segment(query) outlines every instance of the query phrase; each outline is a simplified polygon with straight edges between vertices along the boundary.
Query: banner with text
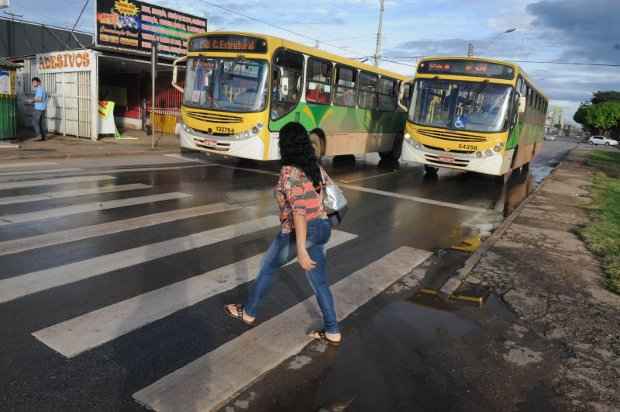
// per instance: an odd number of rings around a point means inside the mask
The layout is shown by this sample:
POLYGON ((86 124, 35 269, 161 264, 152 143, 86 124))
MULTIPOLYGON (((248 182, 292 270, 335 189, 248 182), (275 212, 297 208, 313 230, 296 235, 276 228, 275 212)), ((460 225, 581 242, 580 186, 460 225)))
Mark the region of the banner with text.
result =
POLYGON ((134 0, 97 0, 96 37, 97 45, 124 49, 144 54, 151 52, 153 41, 159 40, 159 55, 173 57, 180 57, 186 53, 188 39, 193 34, 207 32, 207 20, 202 18, 182 13, 166 8, 134 0))

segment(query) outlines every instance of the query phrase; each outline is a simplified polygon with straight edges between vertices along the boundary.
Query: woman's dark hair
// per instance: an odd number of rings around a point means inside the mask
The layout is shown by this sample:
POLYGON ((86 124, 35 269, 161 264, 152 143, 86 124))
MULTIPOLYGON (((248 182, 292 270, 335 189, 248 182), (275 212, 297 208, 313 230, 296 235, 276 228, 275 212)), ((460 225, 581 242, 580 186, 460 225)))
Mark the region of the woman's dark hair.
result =
POLYGON ((32 80, 33 82, 37 81, 35 82, 41 83, 41 81, 39 77, 33 77, 32 80))
POLYGON ((279 145, 282 165, 287 165, 294 166, 302 170, 305 174, 313 183, 315 187, 319 187, 321 183, 322 179, 321 173, 317 156, 309 138, 308 133, 302 125, 298 123, 289 123, 280 130, 279 139, 279 145))

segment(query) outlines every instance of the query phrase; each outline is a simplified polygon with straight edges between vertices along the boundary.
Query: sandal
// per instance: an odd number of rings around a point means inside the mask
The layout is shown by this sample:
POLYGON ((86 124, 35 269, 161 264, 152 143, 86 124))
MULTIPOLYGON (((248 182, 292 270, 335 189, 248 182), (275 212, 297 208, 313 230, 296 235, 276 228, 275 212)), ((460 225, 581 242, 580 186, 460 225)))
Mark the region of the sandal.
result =
POLYGON ((342 338, 341 340, 333 340, 327 337, 325 330, 316 330, 309 333, 310 337, 316 340, 323 341, 332 346, 340 346, 342 342, 342 338))
POLYGON ((224 307, 224 309, 228 316, 241 321, 247 325, 252 326, 256 323, 256 318, 252 321, 248 321, 244 319, 244 306, 240 304, 234 304, 236 305, 232 305, 234 309, 235 310, 231 310, 228 305, 224 307))

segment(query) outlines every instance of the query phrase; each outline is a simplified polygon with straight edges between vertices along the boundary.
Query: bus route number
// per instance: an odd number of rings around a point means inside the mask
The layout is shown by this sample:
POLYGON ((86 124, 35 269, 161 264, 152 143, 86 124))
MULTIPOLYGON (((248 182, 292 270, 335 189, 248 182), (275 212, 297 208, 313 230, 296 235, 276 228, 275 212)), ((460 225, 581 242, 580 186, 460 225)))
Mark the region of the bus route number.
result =
POLYGON ((459 149, 461 149, 473 151, 477 151, 478 149, 479 148, 475 145, 467 144, 459 144, 459 149))

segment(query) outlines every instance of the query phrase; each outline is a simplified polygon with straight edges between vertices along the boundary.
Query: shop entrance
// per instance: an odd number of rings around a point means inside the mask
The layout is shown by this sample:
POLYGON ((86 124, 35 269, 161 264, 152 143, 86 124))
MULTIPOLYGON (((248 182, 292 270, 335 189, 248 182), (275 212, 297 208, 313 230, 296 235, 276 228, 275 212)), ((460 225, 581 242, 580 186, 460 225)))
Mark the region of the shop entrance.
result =
POLYGON ((159 63, 157 67, 156 96, 154 113, 151 113, 151 66, 150 61, 113 55, 101 54, 98 59, 99 87, 99 101, 111 101, 115 102, 114 117, 119 131, 140 130, 148 132, 153 131, 160 134, 175 134, 177 121, 180 116, 182 94, 171 86, 172 76, 172 65, 167 63, 159 63))

